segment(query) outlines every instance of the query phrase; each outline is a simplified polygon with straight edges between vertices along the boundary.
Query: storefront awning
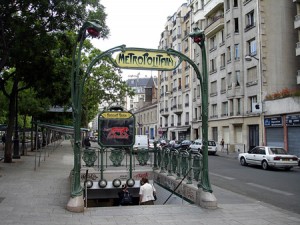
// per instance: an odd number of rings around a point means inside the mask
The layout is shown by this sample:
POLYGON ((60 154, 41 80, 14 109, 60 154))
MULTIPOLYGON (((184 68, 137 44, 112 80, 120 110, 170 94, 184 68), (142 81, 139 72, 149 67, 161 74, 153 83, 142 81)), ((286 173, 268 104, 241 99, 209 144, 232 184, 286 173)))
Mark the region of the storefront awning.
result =
POLYGON ((169 128, 159 128, 161 132, 166 132, 168 129, 169 128))
POLYGON ((183 127, 178 127, 174 129, 174 131, 181 132, 187 132, 188 130, 189 128, 190 130, 190 126, 181 126, 183 127))

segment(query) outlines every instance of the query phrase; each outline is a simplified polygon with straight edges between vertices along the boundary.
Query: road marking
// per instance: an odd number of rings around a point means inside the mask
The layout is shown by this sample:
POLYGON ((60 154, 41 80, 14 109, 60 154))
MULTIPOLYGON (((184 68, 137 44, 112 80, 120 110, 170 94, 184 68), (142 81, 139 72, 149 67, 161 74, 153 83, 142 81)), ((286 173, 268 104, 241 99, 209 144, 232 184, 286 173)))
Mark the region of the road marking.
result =
POLYGON ((235 178, 225 176, 213 173, 210 172, 210 174, 215 176, 223 178, 229 180, 234 180, 235 178))
POLYGON ((281 194, 288 196, 291 196, 295 194, 283 191, 276 189, 271 188, 257 184, 253 183, 246 183, 249 185, 259 188, 270 191, 281 194))

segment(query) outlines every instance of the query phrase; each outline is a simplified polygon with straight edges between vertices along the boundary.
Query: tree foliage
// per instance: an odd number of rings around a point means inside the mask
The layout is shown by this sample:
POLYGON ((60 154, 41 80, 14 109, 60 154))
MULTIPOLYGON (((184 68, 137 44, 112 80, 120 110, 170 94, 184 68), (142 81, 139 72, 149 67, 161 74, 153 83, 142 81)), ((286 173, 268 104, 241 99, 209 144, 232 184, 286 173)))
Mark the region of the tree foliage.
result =
POLYGON ((74 41, 68 31, 77 31, 86 20, 91 19, 96 19, 100 21, 102 28, 101 34, 102 38, 107 37, 109 30, 106 25, 105 21, 106 17, 103 6, 96 0, 59 0, 55 1, 43 0, 28 1, 26 0, 2 0, 0 6, 0 89, 8 102, 8 116, 7 141, 5 152, 5 162, 12 162, 11 140, 15 120, 14 116, 16 111, 16 100, 22 91, 29 88, 34 88, 36 97, 44 98, 48 97, 50 104, 62 104, 70 101, 63 90, 69 90, 71 58, 74 41))

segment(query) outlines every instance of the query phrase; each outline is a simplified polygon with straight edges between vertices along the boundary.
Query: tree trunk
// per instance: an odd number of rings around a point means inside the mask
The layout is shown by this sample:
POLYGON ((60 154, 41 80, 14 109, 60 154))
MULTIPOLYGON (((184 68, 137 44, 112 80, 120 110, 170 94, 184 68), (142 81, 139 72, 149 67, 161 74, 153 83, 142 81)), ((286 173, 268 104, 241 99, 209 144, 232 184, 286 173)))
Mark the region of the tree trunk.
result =
POLYGON ((9 112, 7 129, 6 138, 5 148, 4 159, 4 163, 12 163, 12 153, 13 147, 12 149, 13 143, 13 134, 15 122, 16 104, 16 96, 18 86, 18 82, 16 81, 14 81, 13 88, 9 98, 9 112))

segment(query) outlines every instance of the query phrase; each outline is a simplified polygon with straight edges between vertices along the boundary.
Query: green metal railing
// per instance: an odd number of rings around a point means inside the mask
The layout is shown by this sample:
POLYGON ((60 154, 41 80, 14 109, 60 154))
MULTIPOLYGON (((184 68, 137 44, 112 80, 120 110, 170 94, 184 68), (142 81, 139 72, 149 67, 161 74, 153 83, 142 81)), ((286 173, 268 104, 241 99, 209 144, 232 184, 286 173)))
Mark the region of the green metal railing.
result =
MULTIPOLYGON (((132 154, 132 170, 134 171, 141 167, 146 168, 148 167, 154 171, 158 171, 160 173, 165 173, 169 176, 175 176, 177 181, 186 176, 185 181, 186 179, 187 184, 192 184, 192 181, 197 181, 199 186, 201 183, 201 174, 203 163, 203 158, 201 154, 193 154, 185 150, 181 150, 181 151, 166 147, 162 148, 162 149, 154 147, 155 148, 143 149, 139 149, 136 154, 132 154)), ((82 170, 90 166, 101 173, 101 179, 104 178, 104 171, 112 171, 117 168, 121 170, 128 171, 130 164, 130 150, 128 149, 90 147, 91 148, 82 149, 82 170)))

